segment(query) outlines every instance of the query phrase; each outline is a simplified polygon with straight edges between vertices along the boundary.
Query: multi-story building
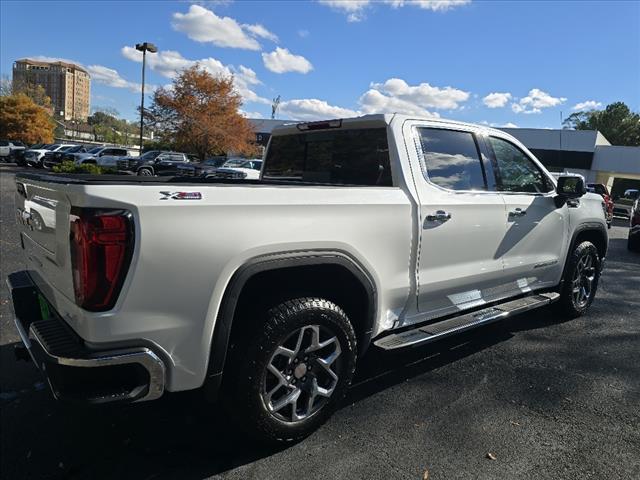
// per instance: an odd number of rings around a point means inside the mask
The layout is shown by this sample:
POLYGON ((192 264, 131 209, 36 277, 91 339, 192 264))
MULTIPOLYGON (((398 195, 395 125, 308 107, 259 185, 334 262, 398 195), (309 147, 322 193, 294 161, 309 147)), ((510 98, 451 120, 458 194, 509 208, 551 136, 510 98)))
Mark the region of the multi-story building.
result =
POLYGON ((43 87, 46 93, 50 98, 54 115, 67 120, 86 121, 90 111, 90 75, 85 69, 77 65, 60 61, 50 62, 33 60, 25 58, 15 61, 13 67, 13 84, 19 88, 23 85, 39 85, 43 87))

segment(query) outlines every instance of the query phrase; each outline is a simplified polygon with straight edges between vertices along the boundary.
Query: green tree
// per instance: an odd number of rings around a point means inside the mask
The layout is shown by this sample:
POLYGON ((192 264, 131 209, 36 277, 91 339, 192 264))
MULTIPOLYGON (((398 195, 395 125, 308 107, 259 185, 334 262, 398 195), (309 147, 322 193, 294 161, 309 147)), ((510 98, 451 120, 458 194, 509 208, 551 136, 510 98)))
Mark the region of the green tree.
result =
POLYGON ((563 123, 566 127, 578 130, 599 130, 613 145, 630 146, 640 146, 640 114, 631 111, 625 103, 621 102, 616 102, 609 105, 603 110, 595 110, 583 112, 576 112, 569 116, 563 123))
POLYGON ((137 130, 136 125, 123 119, 117 118, 119 114, 117 110, 107 107, 99 107, 94 112, 87 120, 88 124, 92 126, 97 140, 117 144, 130 143, 135 140, 137 130))

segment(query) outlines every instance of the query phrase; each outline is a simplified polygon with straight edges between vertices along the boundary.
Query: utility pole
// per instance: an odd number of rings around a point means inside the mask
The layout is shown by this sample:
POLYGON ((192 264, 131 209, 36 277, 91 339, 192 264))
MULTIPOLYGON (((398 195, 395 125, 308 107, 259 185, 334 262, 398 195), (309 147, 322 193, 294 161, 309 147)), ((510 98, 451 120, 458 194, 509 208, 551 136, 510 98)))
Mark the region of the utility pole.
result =
POLYGON ((143 149, 143 132, 144 110, 144 100, 145 78, 146 52, 155 53, 158 51, 156 46, 152 43, 144 42, 145 43, 136 44, 136 50, 143 52, 142 73, 141 96, 140 119, 139 147, 141 156, 143 149))
POLYGON ((281 101, 281 97, 279 94, 274 100, 273 98, 271 119, 275 119, 276 114, 279 107, 279 105, 281 101))

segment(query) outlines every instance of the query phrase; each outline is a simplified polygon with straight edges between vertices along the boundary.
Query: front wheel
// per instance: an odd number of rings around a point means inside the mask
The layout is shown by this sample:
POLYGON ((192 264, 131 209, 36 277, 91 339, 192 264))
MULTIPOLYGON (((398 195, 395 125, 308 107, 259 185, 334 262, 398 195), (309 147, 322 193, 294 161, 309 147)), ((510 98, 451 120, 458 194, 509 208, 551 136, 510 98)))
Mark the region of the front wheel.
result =
POLYGON ((575 247, 568 260, 564 275, 564 282, 560 294, 561 294, 558 305, 564 314, 571 318, 575 318, 584 314, 589 308, 595 297, 600 276, 600 258, 597 249, 594 244, 588 241, 584 241, 575 247))
POLYGON ((153 176, 153 173, 151 169, 147 168, 140 168, 142 169, 138 170, 137 175, 142 176, 153 176))
POLYGON ((356 354, 356 339, 353 327, 344 311, 332 302, 318 298, 298 298, 283 303, 268 311, 265 322, 254 335, 247 331, 248 343, 232 356, 231 377, 234 381, 231 407, 235 416, 251 434, 261 440, 272 442, 288 442, 302 439, 311 433, 329 418, 351 382, 355 368, 356 354))

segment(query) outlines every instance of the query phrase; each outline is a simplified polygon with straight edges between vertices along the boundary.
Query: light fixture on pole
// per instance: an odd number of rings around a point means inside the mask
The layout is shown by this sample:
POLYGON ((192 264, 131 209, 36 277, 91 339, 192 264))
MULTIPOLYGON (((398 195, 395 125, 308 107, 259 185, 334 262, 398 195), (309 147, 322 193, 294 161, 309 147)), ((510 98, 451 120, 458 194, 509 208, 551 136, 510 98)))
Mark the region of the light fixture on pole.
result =
POLYGON ((140 117, 140 133, 139 142, 140 154, 142 154, 143 148, 143 129, 144 107, 144 99, 145 77, 146 52, 155 53, 159 50, 157 48, 153 43, 143 42, 145 43, 136 44, 136 50, 143 52, 142 73, 141 98, 140 117))

